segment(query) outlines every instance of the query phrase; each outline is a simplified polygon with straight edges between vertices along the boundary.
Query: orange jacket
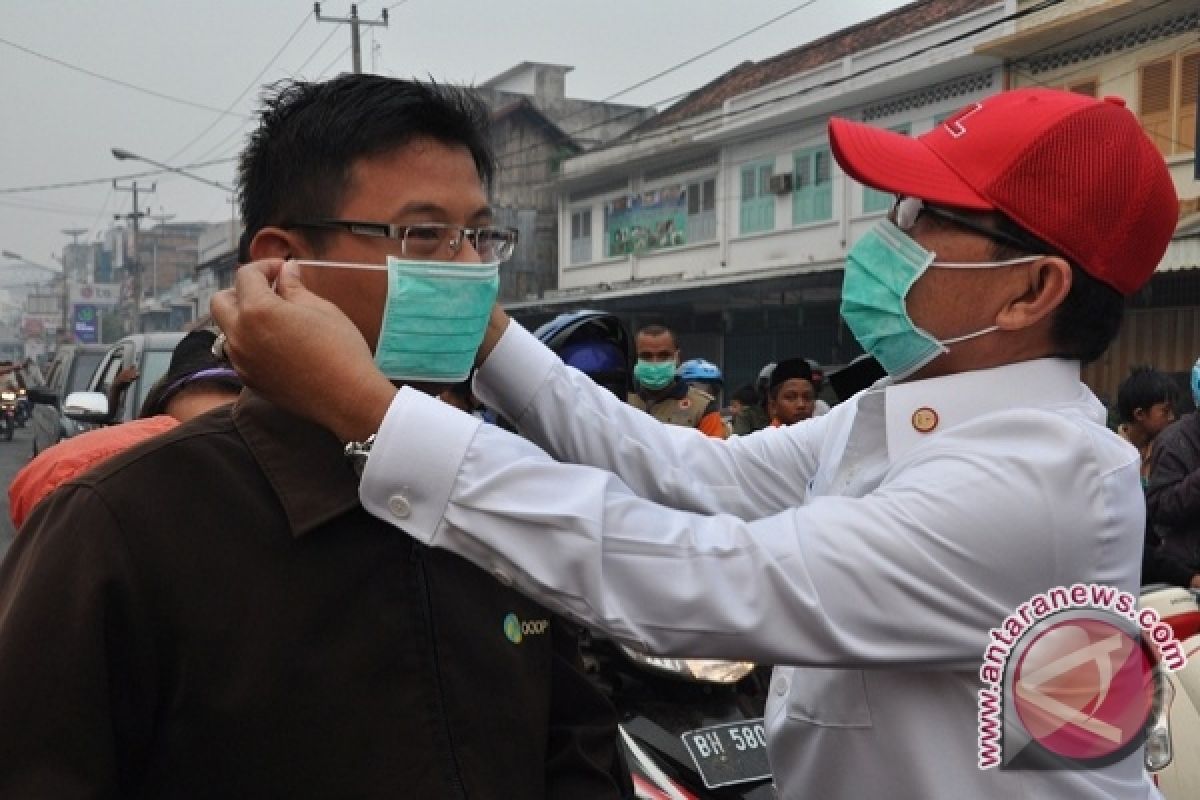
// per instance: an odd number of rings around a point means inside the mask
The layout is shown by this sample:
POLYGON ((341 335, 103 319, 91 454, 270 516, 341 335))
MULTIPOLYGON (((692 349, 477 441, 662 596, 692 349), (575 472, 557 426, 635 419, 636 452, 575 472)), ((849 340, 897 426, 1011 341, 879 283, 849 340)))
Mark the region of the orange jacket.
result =
POLYGON ((141 442, 172 429, 180 423, 168 415, 160 415, 87 432, 61 442, 41 453, 17 473, 9 488, 10 514, 14 527, 18 530, 38 502, 60 485, 105 460, 141 442))

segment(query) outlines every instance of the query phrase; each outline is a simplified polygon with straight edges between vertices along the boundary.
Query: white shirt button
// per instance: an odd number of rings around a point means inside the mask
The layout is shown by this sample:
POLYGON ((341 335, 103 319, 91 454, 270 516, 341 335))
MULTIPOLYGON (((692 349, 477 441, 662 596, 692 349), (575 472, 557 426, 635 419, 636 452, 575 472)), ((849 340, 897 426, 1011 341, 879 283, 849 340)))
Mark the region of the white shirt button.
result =
POLYGON ((388 507, 394 516, 401 519, 407 519, 411 514, 411 505, 408 499, 402 495, 396 494, 388 498, 388 507))
POLYGON ((788 681, 781 677, 775 680, 773 690, 776 695, 781 696, 785 695, 788 690, 788 681))

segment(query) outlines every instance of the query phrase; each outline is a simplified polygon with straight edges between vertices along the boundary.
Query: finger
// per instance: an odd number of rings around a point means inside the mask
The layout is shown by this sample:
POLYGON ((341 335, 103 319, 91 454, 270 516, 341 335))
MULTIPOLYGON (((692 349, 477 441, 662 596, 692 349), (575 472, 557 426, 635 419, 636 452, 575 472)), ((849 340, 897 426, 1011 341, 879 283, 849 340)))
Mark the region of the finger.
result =
POLYGON ((281 259, 266 259, 243 265, 236 270, 234 280, 234 289, 237 295, 237 300, 239 304, 244 306, 252 303, 265 301, 268 295, 274 295, 271 285, 277 278, 283 263, 281 259))
POLYGON ((231 329, 235 325, 237 317, 237 295, 233 289, 224 289, 215 293, 210 301, 210 313, 221 330, 231 329))

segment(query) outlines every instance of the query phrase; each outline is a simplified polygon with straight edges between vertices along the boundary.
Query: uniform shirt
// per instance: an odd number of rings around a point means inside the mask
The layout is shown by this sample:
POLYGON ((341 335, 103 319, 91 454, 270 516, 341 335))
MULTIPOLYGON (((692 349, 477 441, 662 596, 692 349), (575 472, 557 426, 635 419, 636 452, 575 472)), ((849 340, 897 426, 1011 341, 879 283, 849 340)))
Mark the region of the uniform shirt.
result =
POLYGON ((766 712, 770 760, 783 798, 1004 798, 1155 797, 1138 752, 1100 770, 1051 772, 981 771, 977 766, 977 694, 988 631, 1039 591, 1090 581, 1137 593, 1143 518, 1136 451, 1103 427, 1104 409, 1078 380, 1078 363, 1044 360, 919 382, 878 386, 805 423, 721 441, 660 425, 590 386, 517 326, 512 324, 476 377, 476 393, 564 463, 559 463, 529 442, 455 416, 408 389, 399 392, 381 428, 360 489, 365 507, 427 542, 462 554, 526 592, 649 652, 793 665, 775 670, 766 712))
POLYGON ((665 394, 660 395, 641 392, 629 395, 630 404, 648 413, 660 421, 670 424, 693 427, 711 437, 724 439, 730 434, 720 414, 718 404, 712 395, 677 379, 665 394))
POLYGON ((579 670, 574 628, 453 554, 426 548, 365 512, 357 500, 357 477, 332 434, 288 415, 247 393, 234 405, 202 416, 106 462, 60 489, 36 508, 0 569, 0 798, 393 798, 476 799, 619 797, 615 779, 615 713, 579 670))
POLYGON ((19 529, 35 505, 61 484, 134 445, 172 429, 180 423, 172 417, 165 414, 136 420, 119 425, 107 426, 66 439, 43 451, 17 473, 9 488, 9 509, 14 528, 19 529))

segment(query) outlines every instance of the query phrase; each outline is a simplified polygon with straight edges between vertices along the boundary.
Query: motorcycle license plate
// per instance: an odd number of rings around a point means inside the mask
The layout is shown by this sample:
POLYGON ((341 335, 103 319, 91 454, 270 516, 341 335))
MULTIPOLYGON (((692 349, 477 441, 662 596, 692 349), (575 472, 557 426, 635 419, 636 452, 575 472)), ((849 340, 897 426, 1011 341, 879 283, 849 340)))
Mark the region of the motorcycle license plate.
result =
POLYGON ((707 788, 715 788, 771 778, 771 771, 767 759, 765 730, 762 717, 702 728, 682 733, 681 739, 693 760, 707 788))

